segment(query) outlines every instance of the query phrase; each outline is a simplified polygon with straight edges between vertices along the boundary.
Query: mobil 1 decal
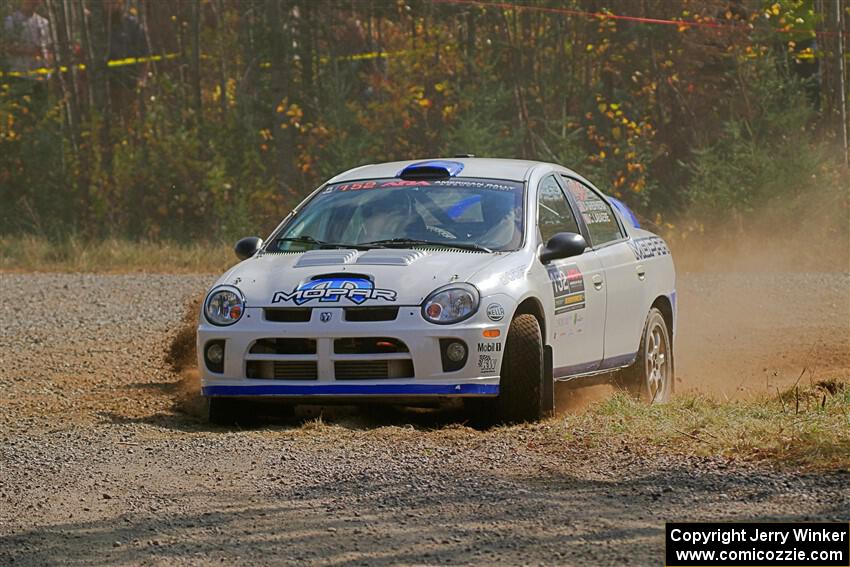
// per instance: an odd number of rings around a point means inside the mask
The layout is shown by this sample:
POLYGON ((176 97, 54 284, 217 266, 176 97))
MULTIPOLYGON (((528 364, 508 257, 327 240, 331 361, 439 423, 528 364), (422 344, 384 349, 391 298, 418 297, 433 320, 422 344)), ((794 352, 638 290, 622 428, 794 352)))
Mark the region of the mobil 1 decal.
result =
POLYGON ((555 307, 555 314, 561 314, 585 308, 585 289, 583 275, 576 264, 568 264, 560 266, 549 264, 547 270, 553 291, 555 307))

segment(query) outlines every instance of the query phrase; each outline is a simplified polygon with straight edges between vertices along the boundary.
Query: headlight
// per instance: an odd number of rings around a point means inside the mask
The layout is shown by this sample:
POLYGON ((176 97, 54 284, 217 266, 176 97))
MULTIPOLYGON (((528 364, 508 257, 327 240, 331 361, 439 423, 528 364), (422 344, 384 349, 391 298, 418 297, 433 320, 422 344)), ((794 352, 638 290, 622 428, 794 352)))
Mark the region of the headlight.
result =
POLYGON ((223 286, 215 289, 208 296, 204 304, 204 313, 207 320, 212 324, 222 326, 230 325, 238 321, 241 317, 244 311, 244 300, 241 293, 237 288, 229 286, 223 286))
POLYGON ((479 305, 479 292, 473 285, 462 283, 448 285, 437 289, 426 298, 422 305, 422 315, 427 321, 437 324, 453 324, 469 318, 477 312, 479 305))

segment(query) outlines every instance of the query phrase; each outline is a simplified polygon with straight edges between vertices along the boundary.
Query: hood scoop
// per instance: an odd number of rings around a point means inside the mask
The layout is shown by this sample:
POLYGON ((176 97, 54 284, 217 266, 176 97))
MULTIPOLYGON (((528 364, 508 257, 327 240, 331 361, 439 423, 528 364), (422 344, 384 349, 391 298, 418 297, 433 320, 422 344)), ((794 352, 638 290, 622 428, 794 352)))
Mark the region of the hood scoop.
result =
POLYGON ((361 254, 354 263, 358 265, 377 265, 400 266, 407 266, 427 255, 426 251, 418 250, 373 249, 361 254))
POLYGON ((340 265, 350 264, 365 265, 406 266, 427 255, 426 251, 418 250, 374 249, 363 252, 345 249, 335 249, 333 250, 317 250, 304 252, 294 265, 295 268, 340 265))
POLYGON ((332 250, 317 250, 304 252, 293 267, 307 267, 349 264, 353 262, 357 257, 358 253, 356 250, 336 249, 332 250))

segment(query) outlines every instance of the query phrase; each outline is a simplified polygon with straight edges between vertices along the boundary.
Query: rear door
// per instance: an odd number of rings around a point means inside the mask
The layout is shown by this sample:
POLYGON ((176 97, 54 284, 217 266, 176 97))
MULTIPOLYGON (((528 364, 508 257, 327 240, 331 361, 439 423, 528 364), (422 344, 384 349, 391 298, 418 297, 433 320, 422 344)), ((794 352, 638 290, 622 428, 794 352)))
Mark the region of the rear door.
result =
POLYGON ((581 181, 567 176, 563 178, 569 192, 577 206, 586 226, 591 245, 596 253, 603 269, 607 294, 605 325, 604 355, 601 368, 612 368, 630 363, 637 352, 647 313, 645 268, 636 258, 628 242, 627 235, 613 209, 597 191, 581 181))
MULTIPOLYGON (((553 326, 548 331, 552 340, 554 374, 556 378, 597 370, 603 355, 603 344, 606 297, 603 282, 602 266, 596 252, 589 248, 579 257, 551 261, 546 267, 554 301, 553 326)), ((542 180, 537 194, 538 226, 541 239, 544 244, 555 234, 562 232, 580 233, 579 225, 567 199, 555 176, 551 175, 542 180)))

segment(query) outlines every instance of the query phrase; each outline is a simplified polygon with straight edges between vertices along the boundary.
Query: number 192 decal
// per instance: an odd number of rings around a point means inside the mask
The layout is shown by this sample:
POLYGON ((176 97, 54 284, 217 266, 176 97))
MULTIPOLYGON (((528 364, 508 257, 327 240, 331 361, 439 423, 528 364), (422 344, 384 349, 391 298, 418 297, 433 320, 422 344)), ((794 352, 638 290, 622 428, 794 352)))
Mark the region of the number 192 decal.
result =
POLYGON ((550 264, 547 268, 555 302, 555 315, 585 308, 585 300, 583 275, 576 264, 569 264, 561 267, 550 264))

